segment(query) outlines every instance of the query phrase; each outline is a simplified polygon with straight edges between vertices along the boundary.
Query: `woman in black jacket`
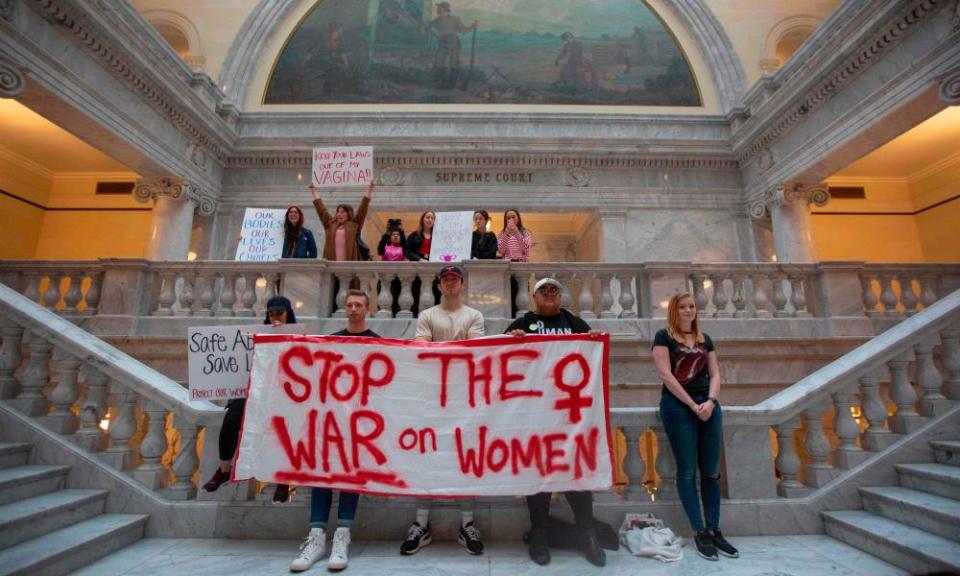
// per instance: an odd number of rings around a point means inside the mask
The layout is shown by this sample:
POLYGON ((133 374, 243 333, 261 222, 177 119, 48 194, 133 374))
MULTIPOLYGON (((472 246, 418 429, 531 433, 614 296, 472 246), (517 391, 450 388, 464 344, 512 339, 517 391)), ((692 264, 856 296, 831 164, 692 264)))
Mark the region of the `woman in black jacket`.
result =
POLYGON ((487 225, 490 218, 488 212, 484 210, 476 210, 473 215, 474 230, 472 234, 472 238, 471 259, 495 259, 497 250, 497 239, 496 234, 487 230, 487 225))
POLYGON ((405 253, 408 260, 412 261, 429 260, 430 250, 432 235, 435 219, 435 213, 432 211, 426 211, 421 216, 417 230, 413 232, 406 238, 405 253))

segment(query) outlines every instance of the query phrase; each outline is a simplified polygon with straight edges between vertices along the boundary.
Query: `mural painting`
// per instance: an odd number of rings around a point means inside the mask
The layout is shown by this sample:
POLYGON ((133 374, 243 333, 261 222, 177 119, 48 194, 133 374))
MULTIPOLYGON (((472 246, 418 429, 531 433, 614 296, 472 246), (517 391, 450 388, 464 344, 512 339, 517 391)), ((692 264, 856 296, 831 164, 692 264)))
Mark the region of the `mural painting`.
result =
POLYGON ((317 3, 291 35, 274 66, 264 100, 268 104, 399 103, 477 103, 701 106, 701 97, 690 67, 672 34, 642 0, 326 0, 317 3))

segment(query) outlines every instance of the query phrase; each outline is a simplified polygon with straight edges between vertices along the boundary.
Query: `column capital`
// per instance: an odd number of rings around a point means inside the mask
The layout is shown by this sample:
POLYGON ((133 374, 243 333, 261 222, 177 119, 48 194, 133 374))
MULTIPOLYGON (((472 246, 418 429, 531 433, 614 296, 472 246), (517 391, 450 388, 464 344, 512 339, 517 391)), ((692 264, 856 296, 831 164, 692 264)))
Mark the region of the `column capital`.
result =
POLYGON ((830 196, 827 186, 819 183, 784 183, 766 191, 761 198, 748 203, 747 210, 751 217, 758 219, 766 217, 770 209, 776 206, 782 206, 794 204, 811 204, 822 207, 829 202, 830 196))
POLYGON ((161 196, 165 196, 175 199, 184 198, 194 203, 202 216, 209 216, 215 213, 218 203, 217 199, 198 185, 190 181, 163 177, 155 180, 139 180, 134 189, 134 197, 140 202, 147 202, 161 196))
POLYGON ((0 56, 0 98, 14 98, 22 94, 26 87, 26 78, 21 68, 11 61, 0 56))
MULTIPOLYGON (((955 69, 949 74, 942 78, 939 84, 939 96, 942 101, 951 106, 956 106, 960 105, 960 69, 955 69)), ((960 3, 958 3, 958 13, 957 18, 960 23, 960 3)))
POLYGON ((0 0, 0 18, 9 22, 12 22, 15 16, 16 6, 16 0, 0 0))

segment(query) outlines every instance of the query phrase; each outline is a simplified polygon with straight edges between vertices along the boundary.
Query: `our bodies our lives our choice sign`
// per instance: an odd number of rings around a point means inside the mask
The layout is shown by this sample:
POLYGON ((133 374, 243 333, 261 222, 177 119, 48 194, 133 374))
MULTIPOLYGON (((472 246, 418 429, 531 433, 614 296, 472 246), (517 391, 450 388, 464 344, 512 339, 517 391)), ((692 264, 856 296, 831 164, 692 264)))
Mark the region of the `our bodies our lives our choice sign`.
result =
POLYGON ((235 260, 242 261, 274 261, 280 259, 283 246, 284 222, 286 215, 287 209, 246 208, 244 215, 235 260))
POLYGON ((246 397, 254 344, 253 333, 289 334, 304 333, 305 325, 289 324, 276 326, 257 324, 253 325, 219 326, 207 327, 189 327, 187 331, 188 357, 188 387, 191 400, 220 400, 246 397))
POLYGON ((608 413, 608 337, 604 335, 528 336, 522 339, 503 336, 458 342, 431 343, 373 338, 261 335, 256 336, 253 367, 234 480, 253 478, 263 481, 328 487, 367 493, 435 497, 532 494, 545 491, 600 490, 612 487, 613 465, 608 413))

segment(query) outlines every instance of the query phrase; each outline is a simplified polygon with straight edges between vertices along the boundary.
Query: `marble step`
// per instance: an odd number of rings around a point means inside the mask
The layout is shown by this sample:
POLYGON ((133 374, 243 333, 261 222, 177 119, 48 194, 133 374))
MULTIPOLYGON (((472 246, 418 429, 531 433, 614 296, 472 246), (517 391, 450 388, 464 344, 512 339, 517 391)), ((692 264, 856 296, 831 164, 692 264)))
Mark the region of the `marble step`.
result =
POLYGON ((78 489, 66 489, 10 503, 0 506, 0 549, 6 548, 98 515, 102 514, 109 491, 103 490, 78 489))
POLYGON ((894 466, 899 474, 901 486, 950 498, 960 500, 960 467, 943 464, 927 463, 920 463, 916 464, 898 464, 894 466))
POLYGON ((866 511, 856 510, 821 512, 825 522, 826 533, 834 538, 913 573, 925 573, 939 571, 960 571, 960 543, 955 542, 866 511))
POLYGON ((960 501, 932 494, 898 486, 887 486, 883 487, 863 487, 859 489, 862 496, 864 510, 892 519, 925 531, 956 541, 960 542, 960 501))
POLYGON ((43 465, 26 465, 18 467, 5 469, 0 469, 0 505, 55 491, 62 488, 69 470, 69 466, 43 465))
POLYGON ((26 465, 28 460, 29 455, 31 448, 31 444, 27 443, 22 443, 0 442, 0 469, 4 469, 14 467, 26 465))
POLYGON ((122 548, 142 538, 148 515, 104 514, 0 551, 0 576, 17 575, 32 575, 57 576, 68 573, 122 548))
POLYGON ((955 466, 960 466, 960 441, 956 440, 948 441, 934 441, 930 442, 935 454, 935 458, 937 463, 945 464, 955 466))

